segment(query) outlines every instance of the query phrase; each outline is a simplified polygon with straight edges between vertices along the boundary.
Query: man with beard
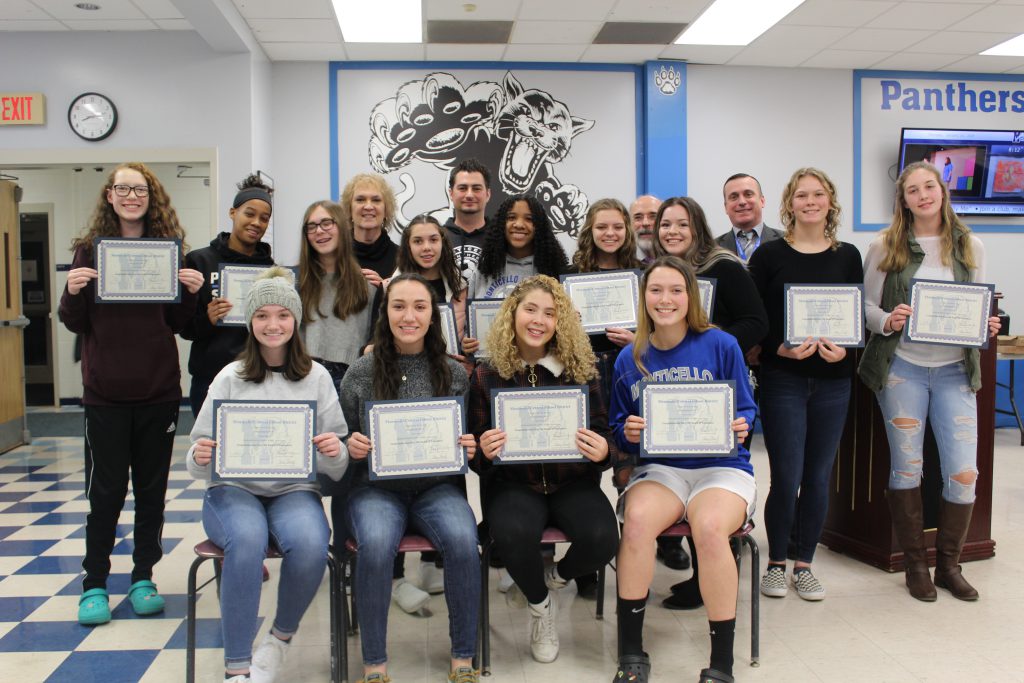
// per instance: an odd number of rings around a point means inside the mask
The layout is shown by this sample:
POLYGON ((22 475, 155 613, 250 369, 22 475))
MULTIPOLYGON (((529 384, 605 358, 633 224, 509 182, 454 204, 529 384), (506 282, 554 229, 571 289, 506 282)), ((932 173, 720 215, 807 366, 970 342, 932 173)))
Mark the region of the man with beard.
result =
POLYGON ((486 223, 486 206, 491 196, 489 169, 474 158, 469 158, 461 161, 451 172, 449 178, 449 194, 453 207, 453 216, 445 225, 454 253, 456 263, 467 282, 476 270, 482 250, 486 223))
POLYGON ((645 265, 654 259, 653 239, 656 217, 661 204, 661 200, 651 195, 644 195, 636 198, 629 208, 633 226, 636 232, 638 247, 638 256, 645 265))

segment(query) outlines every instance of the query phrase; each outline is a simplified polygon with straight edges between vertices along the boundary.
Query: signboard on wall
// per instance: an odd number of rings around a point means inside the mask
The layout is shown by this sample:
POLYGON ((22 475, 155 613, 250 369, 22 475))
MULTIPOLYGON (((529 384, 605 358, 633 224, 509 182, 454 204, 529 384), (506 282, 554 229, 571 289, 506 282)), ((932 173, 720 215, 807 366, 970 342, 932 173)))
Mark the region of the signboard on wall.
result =
MULTIPOLYGON (((886 227, 892 219, 894 201, 894 181, 897 175, 900 137, 902 128, 933 129, 1024 130, 1024 77, 1017 75, 855 71, 853 80, 854 124, 854 230, 873 231, 886 227)), ((964 220, 977 232, 1024 232, 1024 218, 992 216, 977 217, 965 216, 964 220)), ((947 153, 939 160, 946 165, 947 153)))
POLYGON ((637 195, 638 141, 643 124, 638 93, 642 87, 640 68, 624 65, 562 65, 542 68, 535 64, 444 64, 404 65, 339 62, 330 64, 332 192, 336 200, 348 179, 356 173, 373 172, 386 176, 398 199, 398 223, 403 225, 419 213, 432 213, 443 222, 452 214, 447 193, 449 170, 463 158, 474 157, 490 168, 492 196, 486 211, 490 216, 507 196, 532 193, 544 204, 558 236, 573 249, 590 201, 612 196, 628 203, 637 195))
POLYGON ((0 93, 0 125, 40 125, 45 124, 45 96, 41 93, 0 93))

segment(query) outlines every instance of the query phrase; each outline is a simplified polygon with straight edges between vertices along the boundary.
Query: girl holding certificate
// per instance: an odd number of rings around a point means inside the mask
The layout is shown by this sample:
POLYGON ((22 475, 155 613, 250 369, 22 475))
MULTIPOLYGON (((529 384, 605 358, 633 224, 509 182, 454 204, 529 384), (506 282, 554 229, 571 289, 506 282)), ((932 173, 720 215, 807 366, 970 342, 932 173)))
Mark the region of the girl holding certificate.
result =
POLYGON ((684 519, 691 527, 702 572, 698 576, 711 631, 710 666, 701 671, 701 683, 731 683, 738 579, 738 572, 728 536, 752 516, 757 492, 748 450, 740 444, 733 455, 704 457, 681 453, 674 457, 639 457, 639 445, 644 429, 658 427, 641 417, 642 383, 669 380, 734 381, 736 418, 721 427, 732 430, 740 443, 746 438, 755 410, 743 356, 733 336, 708 324, 700 302, 696 278, 691 267, 675 256, 660 256, 647 268, 641 282, 641 303, 636 340, 620 354, 615 367, 611 422, 618 448, 633 458, 622 463, 630 476, 618 506, 624 529, 617 559, 619 664, 614 681, 648 682, 652 663, 643 648, 642 632, 648 594, 655 567, 655 540, 662 531, 684 519))
MULTIPOLYGON (((291 639, 321 583, 326 564, 330 532, 316 481, 298 480, 233 479, 209 481, 203 503, 203 525, 208 537, 224 551, 220 591, 226 679, 232 683, 272 683, 279 677, 291 639), (251 650, 257 627, 264 556, 271 541, 283 554, 275 620, 255 651, 251 650)), ((245 317, 250 334, 238 359, 224 368, 215 378, 190 435, 193 444, 185 458, 189 471, 195 479, 211 480, 215 427, 214 400, 250 401, 300 401, 316 403, 316 422, 312 444, 316 451, 316 470, 337 482, 348 466, 348 455, 338 436, 348 431, 331 377, 324 367, 311 360, 296 329, 302 318, 302 305, 289 270, 274 266, 257 279, 247 295, 245 317)))
POLYGON ((780 212, 785 229, 784 239, 762 243, 749 260, 749 270, 768 313, 769 331, 762 344, 760 402, 765 439, 771 470, 771 486, 765 505, 764 516, 769 545, 769 562, 759 590, 768 597, 785 597, 788 591, 786 571, 788 548, 795 521, 795 564, 790 580, 800 598, 813 601, 825 599, 825 590, 810 569, 826 516, 830 475, 846 420, 853 369, 852 355, 825 337, 809 337, 796 347, 785 345, 786 284, 862 284, 864 274, 858 248, 837 238, 841 208, 837 201, 835 186, 825 173, 812 167, 796 170, 784 189, 780 212))
MULTIPOLYGON (((440 551, 445 563, 444 590, 448 606, 452 643, 449 681, 456 683, 477 683, 480 674, 471 667, 476 648, 480 590, 479 558, 476 520, 456 475, 427 475, 405 478, 369 478, 367 458, 373 448, 364 419, 367 401, 463 396, 468 390, 468 378, 461 364, 447 356, 434 288, 419 274, 403 273, 392 279, 385 293, 382 314, 376 322, 373 350, 355 362, 342 382, 342 408, 351 430, 346 443, 354 462, 353 487, 348 499, 348 525, 358 547, 354 581, 366 683, 384 683, 391 680, 387 673, 387 629, 391 574, 398 546, 407 528, 426 537, 440 551)), ((461 444, 470 460, 476 449, 474 436, 465 433, 453 449, 461 444)))
POLYGON ((531 656, 542 664, 554 661, 559 651, 556 591, 576 576, 594 573, 613 557, 618 543, 618 529, 612 508, 600 485, 601 474, 616 459, 599 386, 594 355, 573 304, 558 281, 540 274, 523 280, 508 294, 491 328, 487 339, 490 358, 476 367, 470 382, 470 429, 477 438, 484 457, 473 462, 486 485, 483 497, 484 514, 495 548, 529 603, 531 656), (582 461, 494 465, 509 436, 504 430, 496 428, 491 402, 495 390, 507 388, 577 386, 588 386, 589 427, 576 430, 574 444, 582 461), (545 568, 540 546, 542 532, 548 525, 561 529, 573 543, 562 560, 545 568))
MULTIPOLYGON (((907 343, 900 338, 911 314, 910 285, 912 278, 968 283, 985 281, 985 246, 952 211, 946 180, 931 163, 919 162, 908 165, 896 181, 897 206, 891 225, 870 243, 865 261, 865 303, 867 326, 872 331, 858 371, 865 384, 875 392, 886 424, 892 462, 887 497, 895 530, 905 556, 906 583, 911 596, 921 601, 935 601, 937 586, 961 600, 977 600, 978 592, 963 578, 958 561, 972 516, 977 476, 977 409, 975 395, 981 386, 980 357, 978 349, 907 343), (936 542, 936 565, 934 583, 929 573, 920 488, 924 461, 923 446, 926 419, 932 427, 938 447, 943 486, 936 542)), ((990 335, 999 333, 999 318, 988 318, 990 335)))
POLYGON ((97 303, 96 239, 102 238, 174 238, 184 243, 185 234, 163 185, 144 164, 136 162, 119 165, 108 177, 85 232, 73 242, 74 256, 58 311, 61 322, 82 339, 83 402, 85 413, 85 486, 90 508, 86 523, 85 575, 78 610, 78 622, 87 625, 107 623, 111 617, 106 586, 118 518, 124 504, 130 478, 135 499, 133 568, 128 596, 134 611, 142 616, 162 612, 165 603, 152 580, 153 566, 162 558, 161 537, 167 484, 181 395, 178 353, 174 337, 193 317, 203 275, 190 267, 177 270, 181 303, 97 303))

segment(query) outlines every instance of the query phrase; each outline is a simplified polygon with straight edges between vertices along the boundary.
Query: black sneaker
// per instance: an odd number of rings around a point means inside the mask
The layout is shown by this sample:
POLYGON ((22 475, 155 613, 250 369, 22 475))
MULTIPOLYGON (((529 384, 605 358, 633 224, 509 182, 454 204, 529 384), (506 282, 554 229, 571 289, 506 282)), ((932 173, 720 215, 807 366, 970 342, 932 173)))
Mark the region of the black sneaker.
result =
POLYGON ((691 610, 699 608, 704 604, 700 591, 698 579, 692 578, 685 581, 674 584, 671 588, 671 595, 666 598, 662 601, 662 606, 671 610, 691 610))
POLYGON ((622 655, 619 659, 619 667, 613 679, 612 683, 647 683, 649 679, 651 666, 649 655, 645 653, 637 655, 622 655))
POLYGON ((690 568, 690 557, 682 547, 681 538, 668 538, 663 540, 659 539, 657 546, 657 557, 666 566, 675 570, 684 570, 690 568))

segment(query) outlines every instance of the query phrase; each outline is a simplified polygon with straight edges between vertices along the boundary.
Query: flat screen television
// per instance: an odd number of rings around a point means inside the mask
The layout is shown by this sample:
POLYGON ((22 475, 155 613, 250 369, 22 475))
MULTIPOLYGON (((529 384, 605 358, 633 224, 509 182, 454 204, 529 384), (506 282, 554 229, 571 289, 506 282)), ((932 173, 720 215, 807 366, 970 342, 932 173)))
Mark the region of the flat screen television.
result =
POLYGON ((949 190, 953 210, 962 215, 997 215, 1024 216, 1024 131, 992 130, 903 128, 901 134, 899 170, 913 162, 924 161, 932 164, 938 169, 949 190))

